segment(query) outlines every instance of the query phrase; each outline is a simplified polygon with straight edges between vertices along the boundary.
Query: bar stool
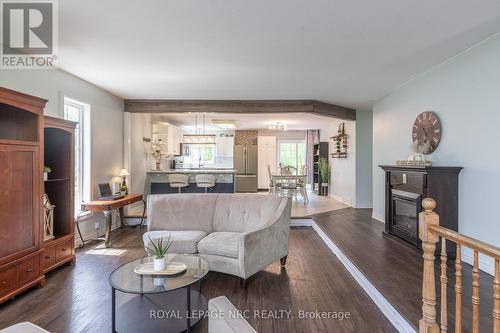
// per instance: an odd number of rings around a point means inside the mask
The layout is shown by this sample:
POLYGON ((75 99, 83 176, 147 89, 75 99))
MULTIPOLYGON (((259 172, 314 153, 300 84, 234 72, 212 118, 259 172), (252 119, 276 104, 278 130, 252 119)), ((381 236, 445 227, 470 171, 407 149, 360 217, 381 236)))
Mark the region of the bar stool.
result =
POLYGON ((207 189, 210 188, 214 187, 216 183, 216 179, 214 175, 204 174, 198 174, 200 175, 196 175, 197 188, 198 187, 204 188, 205 192, 206 193, 207 193, 207 189))
POLYGON ((181 193, 181 188, 183 188, 189 186, 189 178, 187 175, 183 174, 171 174, 169 177, 170 187, 177 188, 178 188, 179 193, 181 193))

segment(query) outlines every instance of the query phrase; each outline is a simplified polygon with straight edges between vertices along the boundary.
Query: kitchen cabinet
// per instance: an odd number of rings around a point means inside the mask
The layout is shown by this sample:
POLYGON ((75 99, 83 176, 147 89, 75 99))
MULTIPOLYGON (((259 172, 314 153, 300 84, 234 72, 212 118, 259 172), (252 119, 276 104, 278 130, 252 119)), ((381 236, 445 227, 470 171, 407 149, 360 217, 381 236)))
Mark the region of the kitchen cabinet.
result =
POLYGON ((234 137, 223 137, 217 136, 215 141, 216 143, 216 153, 217 157, 233 157, 234 145, 234 137))
POLYGON ((181 145, 183 137, 183 132, 180 128, 173 126, 169 126, 168 129, 167 153, 171 155, 181 155, 181 145))
POLYGON ((181 155, 181 145, 183 138, 183 130, 177 127, 165 122, 161 122, 152 124, 153 134, 153 142, 155 142, 162 146, 162 152, 169 155, 181 155))
POLYGON ((258 139, 258 189, 269 189, 269 177, 267 165, 269 165, 272 172, 276 172, 277 168, 277 141, 275 136, 259 136, 258 139))

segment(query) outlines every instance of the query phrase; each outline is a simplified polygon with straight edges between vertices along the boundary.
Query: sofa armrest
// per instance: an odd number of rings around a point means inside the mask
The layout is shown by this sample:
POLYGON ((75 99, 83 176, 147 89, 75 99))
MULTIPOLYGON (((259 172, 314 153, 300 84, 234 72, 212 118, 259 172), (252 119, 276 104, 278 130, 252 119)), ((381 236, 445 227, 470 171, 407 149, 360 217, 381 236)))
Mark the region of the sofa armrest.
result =
POLYGON ((244 233, 240 236, 239 243, 240 277, 247 278, 259 271, 273 262, 287 255, 288 253, 288 244, 290 228, 291 208, 291 198, 290 197, 277 212, 278 213, 271 223, 260 229, 244 233))

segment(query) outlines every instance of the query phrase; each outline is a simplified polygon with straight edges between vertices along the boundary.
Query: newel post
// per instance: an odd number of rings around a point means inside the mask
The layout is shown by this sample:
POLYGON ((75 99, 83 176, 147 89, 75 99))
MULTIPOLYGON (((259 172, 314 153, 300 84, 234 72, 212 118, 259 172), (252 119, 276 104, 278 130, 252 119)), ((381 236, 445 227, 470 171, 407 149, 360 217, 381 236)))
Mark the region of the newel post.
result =
POLYGON ((419 213, 419 236, 422 241, 423 255, 424 262, 423 267, 422 304, 422 318, 419 322, 419 333, 439 333, 439 327, 436 321, 436 297, 435 274, 434 265, 436 244, 440 237, 429 231, 428 226, 439 226, 439 216, 432 210, 436 207, 436 203, 432 198, 427 198, 422 201, 423 212, 419 213))

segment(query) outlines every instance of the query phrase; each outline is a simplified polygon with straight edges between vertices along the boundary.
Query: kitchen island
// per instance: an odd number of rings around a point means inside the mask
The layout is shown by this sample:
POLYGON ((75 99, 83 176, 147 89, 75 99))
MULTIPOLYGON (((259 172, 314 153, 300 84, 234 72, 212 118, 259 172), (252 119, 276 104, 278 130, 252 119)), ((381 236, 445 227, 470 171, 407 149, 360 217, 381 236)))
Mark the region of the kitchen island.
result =
POLYGON ((191 169, 177 169, 158 171, 149 171, 146 176, 144 193, 146 198, 150 194, 158 194, 179 193, 177 188, 170 187, 169 178, 169 174, 185 174, 189 176, 189 186, 182 188, 182 193, 204 193, 204 188, 197 187, 196 180, 196 175, 201 174, 210 174, 215 176, 216 180, 216 185, 212 188, 208 189, 208 193, 234 193, 234 175, 236 171, 235 169, 218 168, 195 168, 191 169))

